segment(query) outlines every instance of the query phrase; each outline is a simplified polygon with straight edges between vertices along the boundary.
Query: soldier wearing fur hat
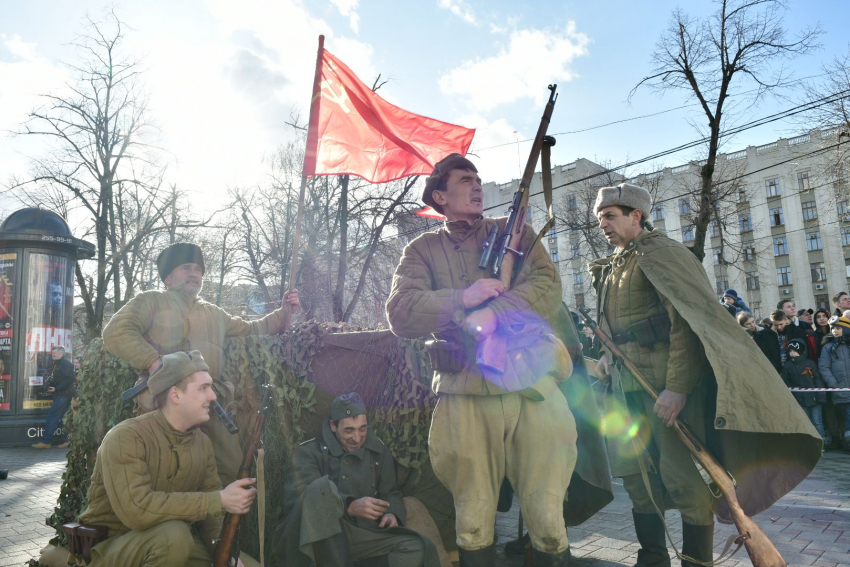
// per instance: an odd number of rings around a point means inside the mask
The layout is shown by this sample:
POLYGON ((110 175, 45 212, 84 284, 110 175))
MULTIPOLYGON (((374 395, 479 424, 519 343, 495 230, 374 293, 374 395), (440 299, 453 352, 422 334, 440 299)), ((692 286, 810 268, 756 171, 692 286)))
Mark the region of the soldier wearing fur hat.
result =
MULTIPOLYGON (((299 305, 297 289, 286 293, 283 306, 262 318, 250 322, 229 314, 219 307, 198 297, 203 287, 205 268, 203 253, 197 245, 189 243, 178 243, 165 248, 157 258, 157 268, 166 290, 149 290, 134 297, 113 316, 103 331, 104 344, 110 352, 141 372, 153 373, 160 365, 163 354, 196 349, 203 353, 214 381, 213 387, 222 406, 226 407, 232 401, 233 385, 220 379, 225 339, 230 337, 281 333, 299 305)), ((201 426, 212 441, 219 476, 223 485, 235 478, 243 455, 237 439, 216 416, 201 426)), ((139 405, 142 411, 150 411, 150 394, 142 394, 139 405)))
POLYGON ((290 567, 338 567, 352 565, 352 560, 375 566, 386 565, 397 567, 439 567, 439 559, 433 543, 426 537, 404 527, 406 516, 401 492, 397 487, 394 461, 388 448, 373 434, 369 434, 366 407, 359 394, 354 392, 338 396, 332 401, 330 415, 323 423, 321 436, 303 443, 294 451, 284 493, 284 517, 276 529, 276 556, 285 558, 285 564, 290 567))
MULTIPOLYGON (((640 544, 637 565, 670 565, 663 521, 655 509, 677 508, 681 513, 683 525, 682 553, 698 561, 712 561, 714 513, 728 519, 724 501, 714 499, 689 454, 671 426, 676 418, 683 418, 717 455, 737 480, 739 500, 748 516, 764 510, 799 483, 816 466, 823 442, 768 360, 717 300, 701 263, 690 250, 647 223, 652 205, 649 193, 644 188, 625 183, 599 190, 595 210, 601 231, 616 250, 609 257, 592 262, 589 267, 597 294, 597 312, 600 326, 660 394, 654 402, 623 365, 608 353, 601 357, 597 373, 611 376, 614 393, 608 413, 623 416, 623 429, 607 429, 613 473, 621 477, 632 501, 636 535, 640 544)), ((682 565, 696 565, 684 558, 682 565)))
MULTIPOLYGON (((92 567, 206 567, 211 564, 214 541, 219 535, 223 513, 247 514, 255 498, 254 479, 236 480, 223 489, 218 477, 210 439, 196 427, 210 420, 210 403, 216 399, 207 365, 199 351, 166 354, 159 369, 149 379, 149 388, 156 401, 157 410, 121 422, 107 433, 99 449, 88 495, 88 506, 79 518, 81 523, 108 527, 108 537, 92 549, 92 567)), ((256 561, 243 554, 238 567, 257 565, 256 561)))
POLYGON ((569 547, 562 513, 564 500, 577 459, 575 418, 557 384, 570 376, 573 368, 564 346, 551 329, 561 307, 561 279, 547 251, 539 244, 531 249, 535 234, 526 226, 521 247, 527 254, 510 290, 478 266, 484 244, 492 227, 504 230, 506 219, 483 218, 484 196, 476 165, 457 153, 440 161, 427 181, 422 200, 448 218, 443 228, 421 235, 407 246, 395 272, 386 312, 394 334, 413 339, 431 334, 448 345, 441 355, 432 358, 436 364, 432 387, 440 397, 432 419, 429 441, 430 457, 436 475, 454 496, 457 537, 461 566, 491 566, 495 563, 494 522, 502 479, 507 477, 519 497, 538 567, 568 565, 569 547), (516 332, 516 338, 508 343, 515 356, 507 356, 510 365, 501 376, 486 372, 476 361, 477 343, 495 332, 516 332), (520 356, 536 336, 537 356, 520 356))

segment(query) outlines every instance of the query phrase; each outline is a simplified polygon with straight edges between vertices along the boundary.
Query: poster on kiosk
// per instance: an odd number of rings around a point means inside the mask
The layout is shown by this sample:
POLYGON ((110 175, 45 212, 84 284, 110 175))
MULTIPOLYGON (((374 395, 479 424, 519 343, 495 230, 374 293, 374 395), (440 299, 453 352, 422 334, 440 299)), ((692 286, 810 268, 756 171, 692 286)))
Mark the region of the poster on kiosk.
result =
POLYGON ((17 263, 17 254, 13 253, 0 254, 0 411, 11 409, 11 373, 13 326, 13 302, 17 263))
POLYGON ((31 254, 27 275, 28 293, 26 304, 26 352, 24 370, 26 382, 22 398, 24 410, 49 408, 52 404, 52 394, 48 393, 45 381, 52 374, 55 363, 51 355, 52 349, 58 346, 65 347, 65 358, 72 358, 73 288, 73 278, 74 262, 65 256, 46 254, 31 254))

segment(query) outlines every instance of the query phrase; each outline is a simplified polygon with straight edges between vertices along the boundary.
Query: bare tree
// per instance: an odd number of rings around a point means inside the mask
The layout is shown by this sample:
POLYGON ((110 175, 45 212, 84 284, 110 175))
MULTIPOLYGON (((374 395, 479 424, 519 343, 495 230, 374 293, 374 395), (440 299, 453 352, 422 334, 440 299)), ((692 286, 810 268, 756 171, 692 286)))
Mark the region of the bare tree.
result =
POLYGON ((86 313, 86 340, 100 335, 108 302, 117 310, 135 291, 138 279, 147 259, 142 253, 158 233, 179 226, 187 226, 181 215, 166 216, 168 211, 176 212, 177 190, 162 190, 163 170, 157 163, 156 130, 149 116, 146 96, 139 81, 140 67, 138 60, 123 54, 124 24, 112 10, 100 21, 87 17, 86 32, 72 43, 81 56, 75 63, 65 63, 73 78, 61 94, 44 94, 44 105, 32 111, 16 135, 44 137, 50 142, 51 151, 32 160, 31 173, 26 179, 11 179, 6 190, 27 204, 45 205, 66 217, 72 209, 88 219, 83 223, 84 237, 94 238, 97 248, 95 277, 88 279, 78 263, 76 277, 86 313))
POLYGON ((709 19, 693 18, 680 9, 674 11, 668 28, 662 35, 652 56, 653 71, 634 87, 629 97, 644 84, 657 91, 684 91, 687 97, 697 101, 706 121, 703 125, 708 139, 707 156, 700 172, 701 179, 698 204, 695 213, 695 237, 692 249, 699 258, 703 258, 708 225, 712 219, 712 196, 716 162, 720 146, 723 127, 728 118, 727 100, 737 89, 755 86, 755 92, 748 100, 751 108, 767 95, 778 91, 788 77, 782 62, 818 48, 817 39, 821 32, 819 28, 805 29, 792 39, 788 38, 783 25, 785 6, 782 0, 718 0, 719 8, 709 19))

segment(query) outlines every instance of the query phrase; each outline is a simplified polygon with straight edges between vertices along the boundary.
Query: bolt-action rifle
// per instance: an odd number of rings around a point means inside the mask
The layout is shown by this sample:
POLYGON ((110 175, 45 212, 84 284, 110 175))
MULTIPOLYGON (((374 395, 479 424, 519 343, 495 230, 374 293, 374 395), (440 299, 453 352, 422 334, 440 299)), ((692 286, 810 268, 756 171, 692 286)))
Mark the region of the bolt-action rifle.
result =
MULTIPOLYGON (((546 135, 557 98, 557 85, 553 84, 548 86, 550 93, 525 169, 518 188, 514 195, 508 219, 503 232, 499 235, 497 226, 491 229, 479 264, 480 269, 490 269, 492 276, 498 279, 509 289, 518 270, 517 266, 521 267, 523 259, 531 250, 522 250, 521 246, 526 220, 530 186, 538 160, 544 145, 554 145, 554 138, 546 135)), ((478 364, 489 366, 503 373, 506 363, 506 342, 494 333, 482 339, 478 349, 477 358, 478 364)))
MULTIPOLYGON (((213 567, 228 567, 231 563, 235 566, 239 556, 239 547, 237 541, 238 528, 242 515, 226 513, 222 525, 220 536, 216 543, 213 560, 213 567)), ((252 469, 258 452, 262 445, 262 437, 266 415, 271 398, 271 386, 267 383, 263 388, 263 395, 262 400, 236 479, 239 480, 251 477, 252 469)))
MULTIPOLYGON (((725 500, 738 533, 735 543, 744 545, 754 567, 785 567, 786 563, 778 551, 754 520, 745 514, 738 500, 736 492, 737 485, 733 477, 709 452, 703 443, 684 420, 677 419, 673 425, 679 438, 689 451, 701 475, 710 477, 712 492, 718 491, 725 500)), ((584 308, 579 308, 585 325, 589 326, 605 346, 615 357, 619 358, 637 381, 655 401, 658 397, 658 393, 645 378, 633 362, 629 360, 611 339, 602 331, 584 308)))

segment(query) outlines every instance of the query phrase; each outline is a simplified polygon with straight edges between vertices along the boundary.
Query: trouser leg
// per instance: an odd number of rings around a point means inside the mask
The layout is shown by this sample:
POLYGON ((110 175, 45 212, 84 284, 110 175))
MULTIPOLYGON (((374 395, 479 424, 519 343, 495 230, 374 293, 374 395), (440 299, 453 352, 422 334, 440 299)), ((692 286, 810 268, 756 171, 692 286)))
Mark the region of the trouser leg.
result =
POLYGON ((354 561, 360 561, 368 558, 386 556, 389 567, 420 567, 425 563, 426 545, 434 545, 426 537, 413 534, 402 534, 390 532, 378 532, 357 527, 352 522, 343 522, 344 530, 351 552, 351 556, 354 561))
POLYGON ((823 421, 823 409, 822 405, 818 404, 807 408, 807 413, 813 425, 816 429, 821 437, 825 439, 826 438, 826 434, 823 421))
POLYGON ((496 508, 500 486, 505 474, 505 425, 503 400, 517 394, 499 396, 476 396, 443 394, 440 398, 433 414, 429 438, 429 451, 434 471, 437 477, 453 495, 456 512, 457 545, 464 551, 480 550, 492 546, 494 538, 494 527, 496 508))
POLYGON ((142 531, 133 531, 106 540, 93 548, 91 567, 185 567, 190 558, 196 553, 196 545, 206 549, 193 535, 189 524, 183 521, 171 520, 142 531))
POLYGON ((51 444, 56 430, 58 429, 59 424, 63 417, 70 407, 71 400, 71 396, 54 396, 52 403, 47 415, 46 422, 41 442, 47 444, 51 444))
POLYGON ((213 415, 209 420, 201 425, 201 429, 211 440, 215 457, 218 475, 223 488, 235 481, 243 456, 238 435, 231 434, 223 423, 217 416, 213 415))
POLYGON ((534 387, 545 397, 543 401, 534 401, 518 394, 512 394, 510 398, 503 396, 508 429, 506 433, 506 473, 516 492, 534 549, 545 554, 554 555, 562 554, 569 548, 563 514, 563 503, 576 462, 576 430, 574 418, 564 397, 551 377, 545 377, 534 387))

